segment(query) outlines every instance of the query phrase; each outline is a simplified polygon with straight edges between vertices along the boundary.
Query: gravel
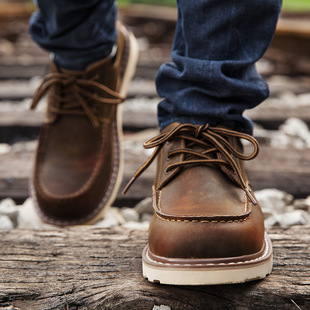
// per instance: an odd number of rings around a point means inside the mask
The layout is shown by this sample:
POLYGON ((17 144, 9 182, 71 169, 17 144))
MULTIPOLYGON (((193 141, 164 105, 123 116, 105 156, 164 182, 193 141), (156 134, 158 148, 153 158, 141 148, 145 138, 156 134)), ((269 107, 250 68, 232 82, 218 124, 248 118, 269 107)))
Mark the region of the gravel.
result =
MULTIPOLYGON (((256 197, 260 204, 264 213, 266 227, 279 226, 285 229, 295 225, 310 225, 310 196, 304 199, 295 199, 292 195, 276 189, 266 189, 255 192, 256 197)), ((138 203, 135 207, 131 208, 123 207, 124 208, 112 207, 107 209, 103 218, 93 225, 97 227, 108 228, 115 226, 122 226, 134 230, 148 230, 150 220, 153 214, 152 201, 150 197, 148 197, 138 203)), ((54 226, 44 223, 37 214, 33 205, 31 198, 29 198, 21 205, 16 205, 12 199, 7 198, 0 201, 0 229, 11 229, 15 228, 24 229, 53 229, 54 226)))

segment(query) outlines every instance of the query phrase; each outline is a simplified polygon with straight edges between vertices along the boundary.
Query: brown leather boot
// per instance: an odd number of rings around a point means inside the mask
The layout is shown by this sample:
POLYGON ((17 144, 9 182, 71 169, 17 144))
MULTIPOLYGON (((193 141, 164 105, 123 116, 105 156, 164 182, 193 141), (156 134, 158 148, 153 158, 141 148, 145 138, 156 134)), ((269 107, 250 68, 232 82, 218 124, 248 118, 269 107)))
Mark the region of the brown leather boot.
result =
POLYGON ((84 71, 63 70, 51 62, 51 73, 46 76, 33 99, 32 110, 44 95, 48 92, 48 103, 45 122, 40 134, 39 141, 31 187, 32 195, 39 214, 46 222, 60 226, 92 223, 101 217, 106 207, 114 201, 121 181, 122 173, 122 157, 120 153, 120 141, 122 125, 119 104, 124 101, 128 87, 135 70, 138 54, 138 50, 135 38, 123 25, 117 24, 118 30, 117 52, 114 57, 108 57, 91 65, 84 71))
POLYGON ((263 214, 254 196, 247 178, 242 161, 254 158, 258 152, 258 143, 253 137, 224 128, 173 123, 158 136, 145 143, 145 148, 157 147, 155 152, 133 178, 134 179, 158 156, 157 171, 153 188, 153 199, 154 213, 149 230, 149 242, 143 252, 143 275, 150 281, 166 284, 197 285, 239 283, 264 278, 272 270, 272 249, 270 241, 265 232, 263 214), (246 139, 254 145, 253 155, 243 155, 240 139, 246 139))

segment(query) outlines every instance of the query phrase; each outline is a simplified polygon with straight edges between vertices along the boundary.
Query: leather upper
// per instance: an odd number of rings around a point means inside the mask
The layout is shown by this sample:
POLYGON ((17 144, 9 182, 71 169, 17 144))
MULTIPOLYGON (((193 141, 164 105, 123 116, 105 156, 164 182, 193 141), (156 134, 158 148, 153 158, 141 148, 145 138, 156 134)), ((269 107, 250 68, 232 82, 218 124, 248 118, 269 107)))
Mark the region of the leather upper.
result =
POLYGON ((122 32, 119 32, 118 45, 118 51, 115 58, 108 57, 91 65, 84 71, 75 71, 61 69, 51 62, 51 73, 46 77, 34 98, 32 107, 33 109, 44 94, 48 92, 48 101, 45 122, 40 134, 33 179, 33 189, 41 215, 50 222, 61 225, 76 224, 85 222, 95 216, 105 205, 110 196, 116 181, 119 167, 119 145, 117 129, 117 105, 124 100, 118 93, 122 82, 123 66, 126 50, 126 39, 122 32))
MULTIPOLYGON (((151 252, 156 255, 169 258, 220 258, 233 257, 253 254, 258 252, 262 249, 264 242, 264 218, 260 207, 252 193, 242 162, 238 156, 243 157, 238 134, 227 129, 217 129, 206 126, 182 125, 174 123, 165 129, 159 137, 145 144, 150 145, 161 140, 160 150, 157 155, 157 171, 153 188, 153 197, 154 215, 150 224, 149 233, 149 244, 151 252), (235 168, 241 174, 242 184, 237 174, 231 166, 230 160, 234 161, 235 168), (176 131, 167 141, 164 141, 171 131, 176 131), (233 148, 236 154, 231 154, 226 144, 233 148), (226 157, 225 152, 228 152, 230 157, 226 157), (219 141, 221 146, 216 146, 219 141), (213 142, 213 136, 217 141, 213 142)), ((248 139, 254 139, 246 136, 240 135, 248 139)))

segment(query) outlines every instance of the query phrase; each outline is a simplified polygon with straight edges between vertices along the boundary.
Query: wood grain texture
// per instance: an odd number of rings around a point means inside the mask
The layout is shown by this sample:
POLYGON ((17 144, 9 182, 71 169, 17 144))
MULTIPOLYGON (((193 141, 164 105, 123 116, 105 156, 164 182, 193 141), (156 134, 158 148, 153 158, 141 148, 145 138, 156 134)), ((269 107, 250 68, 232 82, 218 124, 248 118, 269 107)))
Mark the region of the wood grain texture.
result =
POLYGON ((141 272, 141 252, 147 241, 147 233, 143 231, 132 231, 118 227, 111 229, 102 229, 90 227, 79 227, 67 229, 43 230, 0 230, 0 306, 14 306, 20 309, 42 310, 47 309, 120 309, 153 309, 153 305, 165 305, 174 310, 211 309, 295 309, 292 299, 302 310, 310 309, 310 252, 309 248, 310 234, 310 227, 296 227, 285 231, 274 228, 269 230, 274 249, 274 272, 264 280, 237 285, 203 286, 172 286, 153 284, 144 279, 141 272))

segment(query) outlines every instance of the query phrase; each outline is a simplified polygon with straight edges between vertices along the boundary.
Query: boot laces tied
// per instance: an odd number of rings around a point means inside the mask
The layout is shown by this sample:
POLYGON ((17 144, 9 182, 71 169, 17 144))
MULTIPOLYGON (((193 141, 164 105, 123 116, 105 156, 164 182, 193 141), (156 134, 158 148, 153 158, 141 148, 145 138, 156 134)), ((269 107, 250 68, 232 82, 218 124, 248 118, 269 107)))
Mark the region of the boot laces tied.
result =
POLYGON ((256 139, 250 135, 224 128, 218 127, 211 127, 209 124, 203 125, 180 124, 169 132, 164 132, 144 143, 144 149, 155 148, 154 152, 136 172, 123 191, 124 195, 134 182, 151 164, 157 156, 166 142, 173 139, 184 139, 186 147, 172 150, 167 156, 170 157, 177 155, 181 155, 181 160, 166 167, 166 172, 172 171, 172 173, 163 183, 159 185, 159 190, 169 183, 182 169, 191 165, 207 165, 214 164, 223 167, 229 167, 234 173, 236 177, 236 181, 240 187, 244 190, 247 196, 255 206, 257 202, 251 192, 243 178, 241 169, 236 162, 233 156, 241 160, 250 160, 256 157, 259 151, 259 145, 256 139), (246 140, 253 145, 253 152, 248 155, 241 153, 229 143, 228 138, 232 137, 246 140), (194 146, 198 146, 198 149, 193 149, 194 146))
POLYGON ((97 82, 99 76, 97 75, 87 79, 80 76, 62 72, 55 72, 47 75, 42 81, 39 87, 33 97, 30 109, 35 109, 42 98, 48 93, 51 97, 51 101, 55 100, 61 103, 58 107, 50 106, 49 110, 54 113, 61 114, 78 114, 85 113, 94 127, 99 127, 99 120, 89 102, 96 102, 100 104, 119 104, 124 102, 125 98, 101 83, 97 82), (57 85, 62 87, 62 94, 57 94, 51 91, 57 85), (83 111, 78 111, 76 107, 81 107, 83 111))

